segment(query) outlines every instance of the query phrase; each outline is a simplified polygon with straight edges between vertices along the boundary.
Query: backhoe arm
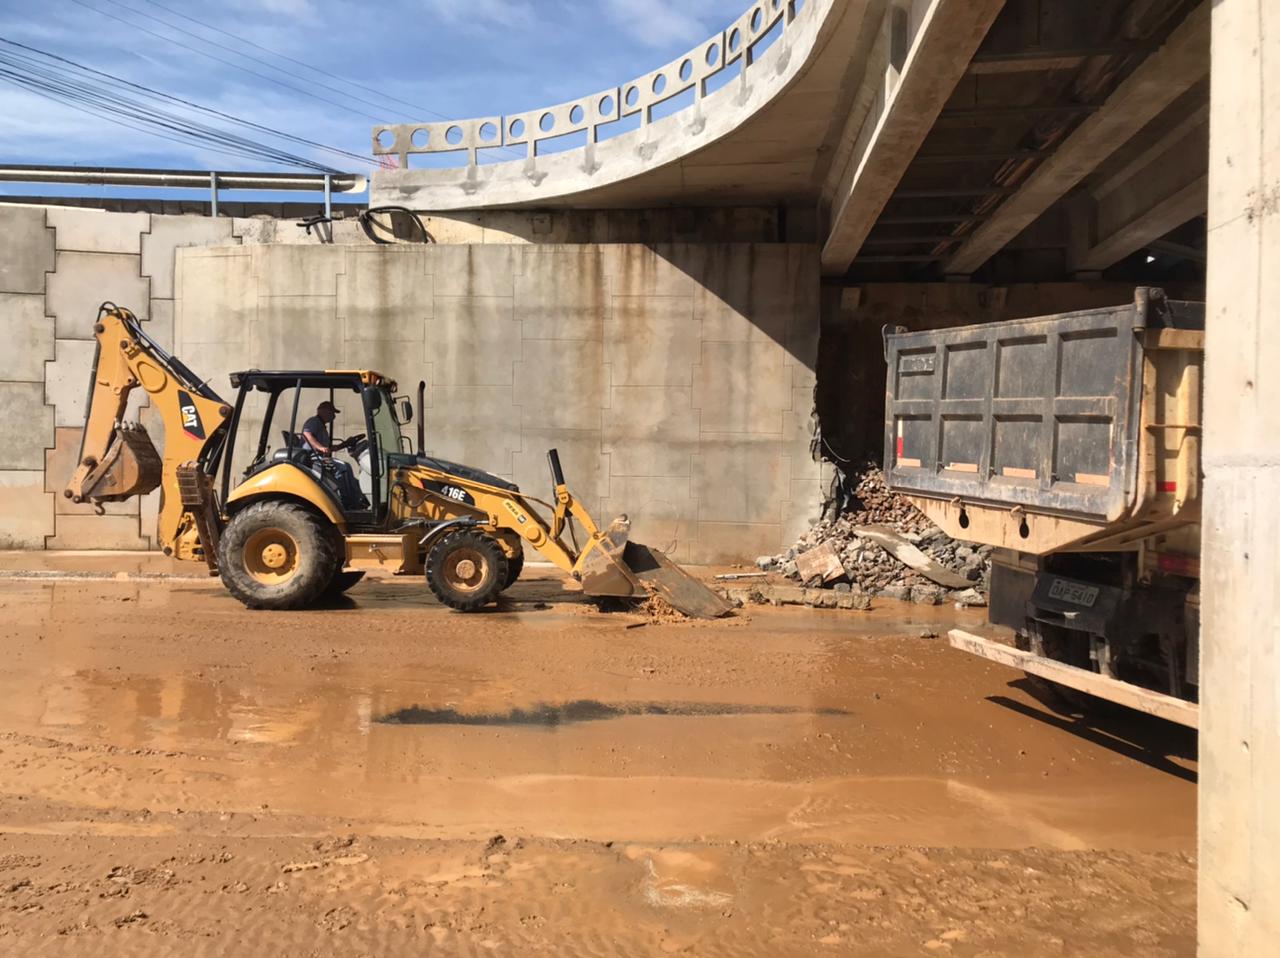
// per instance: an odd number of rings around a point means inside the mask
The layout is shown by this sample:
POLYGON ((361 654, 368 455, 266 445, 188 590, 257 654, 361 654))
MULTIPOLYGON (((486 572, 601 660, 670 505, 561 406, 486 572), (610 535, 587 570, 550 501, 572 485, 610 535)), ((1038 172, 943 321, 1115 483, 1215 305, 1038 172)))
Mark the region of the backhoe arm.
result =
POLYGON ((199 558, 194 551, 199 542, 194 517, 185 509, 178 482, 179 468, 189 462, 203 463, 208 452, 218 446, 231 409, 179 361, 151 339, 131 312, 108 303, 101 308, 94 327, 97 349, 88 392, 85 427, 78 464, 63 494, 71 500, 99 505, 162 489, 157 538, 165 553, 184 558, 199 558), (139 385, 146 391, 164 429, 164 454, 161 458, 142 424, 123 422, 131 392, 139 385))

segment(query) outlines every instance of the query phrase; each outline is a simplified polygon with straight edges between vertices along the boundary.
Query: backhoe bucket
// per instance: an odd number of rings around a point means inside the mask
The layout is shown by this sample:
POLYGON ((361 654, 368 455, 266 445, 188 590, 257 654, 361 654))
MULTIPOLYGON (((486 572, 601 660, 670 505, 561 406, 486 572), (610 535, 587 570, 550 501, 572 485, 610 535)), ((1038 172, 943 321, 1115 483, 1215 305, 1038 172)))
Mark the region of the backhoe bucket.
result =
POLYGON ((90 501, 95 503, 121 501, 136 495, 143 495, 159 487, 162 474, 162 461, 143 425, 135 423, 122 423, 116 427, 111 441, 101 461, 87 461, 78 468, 68 492, 75 502, 90 501))
POLYGON ((587 595, 629 597, 657 594, 674 608, 692 617, 714 619, 726 614, 733 608, 727 601, 690 575, 663 553, 648 546, 628 540, 630 524, 626 516, 615 519, 589 554, 583 567, 582 586, 587 595))

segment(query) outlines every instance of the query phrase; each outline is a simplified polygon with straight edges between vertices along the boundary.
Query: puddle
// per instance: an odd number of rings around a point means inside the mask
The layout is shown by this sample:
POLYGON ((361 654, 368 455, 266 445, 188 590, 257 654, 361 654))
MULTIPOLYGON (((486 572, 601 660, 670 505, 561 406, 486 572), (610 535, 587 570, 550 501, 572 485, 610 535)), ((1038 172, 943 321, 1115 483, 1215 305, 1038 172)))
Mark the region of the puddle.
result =
POLYGON ((379 724, 486 726, 520 726, 553 727, 634 716, 682 716, 691 717, 769 715, 807 715, 846 716, 852 713, 837 709, 806 709, 782 706, 759 706, 718 703, 674 702, 626 702, 609 704, 587 698, 560 704, 541 703, 527 708, 514 708, 504 712, 484 713, 465 713, 453 708, 431 709, 415 706, 398 710, 375 719, 379 724))

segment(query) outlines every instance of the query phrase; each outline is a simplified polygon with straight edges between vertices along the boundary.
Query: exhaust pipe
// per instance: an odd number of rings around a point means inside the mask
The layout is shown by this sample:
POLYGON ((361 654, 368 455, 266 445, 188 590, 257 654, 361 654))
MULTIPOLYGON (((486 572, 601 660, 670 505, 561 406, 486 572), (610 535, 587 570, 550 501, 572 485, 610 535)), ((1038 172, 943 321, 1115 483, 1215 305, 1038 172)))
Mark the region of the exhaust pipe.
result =
POLYGON ((418 397, 417 401, 418 409, 417 432, 417 451, 418 455, 425 455, 425 397, 426 385, 425 381, 420 380, 418 387, 418 397))

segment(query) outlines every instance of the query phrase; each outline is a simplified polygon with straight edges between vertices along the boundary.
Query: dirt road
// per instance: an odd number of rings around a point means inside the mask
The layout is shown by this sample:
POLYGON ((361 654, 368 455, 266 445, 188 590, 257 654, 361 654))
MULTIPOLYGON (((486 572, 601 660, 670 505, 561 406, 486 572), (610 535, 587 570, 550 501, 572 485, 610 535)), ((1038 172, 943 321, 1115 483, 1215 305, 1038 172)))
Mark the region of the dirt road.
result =
POLYGON ((882 603, 871 613, 753 608, 723 624, 657 623, 584 605, 550 572, 531 570, 501 611, 468 617, 443 611, 416 581, 365 581, 334 609, 303 613, 249 613, 207 580, 39 580, 0 574, 0 953, 95 955, 748 955, 1189 956, 1194 953, 1194 739, 1157 721, 1127 717, 1088 727, 1041 704, 1015 674, 920 636, 981 615, 882 603))

